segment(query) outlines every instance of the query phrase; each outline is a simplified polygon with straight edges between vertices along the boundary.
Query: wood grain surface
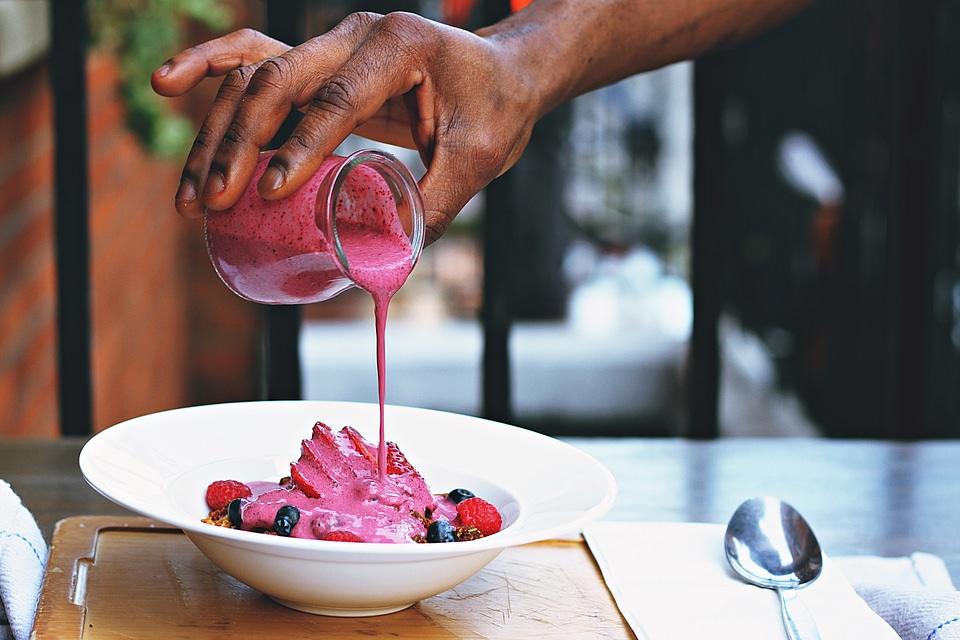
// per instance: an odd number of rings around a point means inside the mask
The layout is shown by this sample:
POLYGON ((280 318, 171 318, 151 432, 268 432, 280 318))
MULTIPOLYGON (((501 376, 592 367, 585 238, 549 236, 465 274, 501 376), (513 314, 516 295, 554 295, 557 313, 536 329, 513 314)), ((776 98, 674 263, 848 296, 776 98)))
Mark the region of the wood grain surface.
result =
POLYGON ((618 611, 585 544, 579 540, 556 540, 508 549, 482 571, 455 588, 397 613, 378 617, 340 618, 313 615, 287 609, 222 572, 205 558, 180 531, 143 518, 91 517, 67 518, 57 526, 35 628, 36 640, 154 638, 379 637, 432 639, 449 638, 578 638, 625 639, 634 638, 618 611))
MULTIPOLYGON (((611 470, 619 486, 618 500, 605 519, 633 521, 725 523, 741 501, 755 495, 777 495, 800 509, 815 530, 825 550, 833 556, 862 555, 903 556, 919 550, 943 557, 955 583, 960 587, 960 441, 899 442, 868 440, 794 439, 724 439, 705 441, 630 438, 616 439, 575 438, 566 440, 597 458, 611 470)), ((8 481, 37 519, 47 541, 51 540, 56 522, 69 516, 112 515, 128 518, 135 515, 97 495, 82 478, 76 461, 84 440, 67 438, 47 441, 0 439, 0 478, 8 481)), ((457 610, 455 598, 431 620, 476 614, 457 610)))

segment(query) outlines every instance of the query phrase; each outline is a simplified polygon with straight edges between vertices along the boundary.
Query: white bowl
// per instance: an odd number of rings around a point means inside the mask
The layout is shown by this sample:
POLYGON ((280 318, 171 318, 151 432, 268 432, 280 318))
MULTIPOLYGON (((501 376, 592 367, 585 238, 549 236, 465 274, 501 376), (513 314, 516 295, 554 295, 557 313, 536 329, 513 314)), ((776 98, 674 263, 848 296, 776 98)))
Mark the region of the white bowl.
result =
POLYGON ((335 429, 350 424, 372 442, 379 440, 379 410, 376 404, 302 401, 274 401, 198 406, 142 416, 114 426, 94 436, 83 448, 78 463, 89 485, 109 499, 136 512, 182 528, 200 551, 228 574, 286 606, 306 612, 339 616, 377 615, 397 611, 453 587, 477 572, 508 547, 578 532, 583 525, 604 515, 616 498, 616 484, 606 468, 586 454, 556 439, 515 427, 463 415, 397 406, 386 406, 386 439, 396 442, 436 494, 464 486, 496 505, 504 517, 504 530, 479 540, 441 544, 357 544, 281 537, 211 526, 200 521, 208 513, 204 498, 205 486, 217 479, 231 478, 246 481, 276 479, 289 474, 289 463, 299 457, 301 440, 310 437, 313 424, 320 420, 335 429))

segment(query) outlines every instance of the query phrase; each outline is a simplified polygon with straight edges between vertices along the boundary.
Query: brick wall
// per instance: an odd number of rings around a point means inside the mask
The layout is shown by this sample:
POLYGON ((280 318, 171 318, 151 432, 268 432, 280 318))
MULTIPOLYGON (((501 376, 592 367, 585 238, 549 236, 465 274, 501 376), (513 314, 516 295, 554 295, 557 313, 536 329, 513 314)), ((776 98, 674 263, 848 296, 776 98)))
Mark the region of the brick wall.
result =
POLYGON ((51 160, 52 138, 50 126, 51 110, 48 92, 35 90, 41 80, 22 74, 7 82, 0 94, 0 246, 0 405, 3 417, 0 421, 0 434, 49 436, 57 433, 54 311, 55 301, 52 226, 51 160))
MULTIPOLYGON (((93 53, 88 64, 90 143, 90 198, 92 339, 95 431, 139 414, 197 403, 250 399, 256 395, 255 370, 258 313, 255 306, 236 298, 218 281, 204 253, 201 222, 181 219, 171 206, 181 164, 149 158, 124 126, 123 105, 116 98, 116 66, 108 55, 93 53)), ((0 435, 54 437, 59 434, 56 367, 55 272, 53 245, 53 151, 52 104, 47 67, 41 63, 0 85, 0 378, 0 435)))

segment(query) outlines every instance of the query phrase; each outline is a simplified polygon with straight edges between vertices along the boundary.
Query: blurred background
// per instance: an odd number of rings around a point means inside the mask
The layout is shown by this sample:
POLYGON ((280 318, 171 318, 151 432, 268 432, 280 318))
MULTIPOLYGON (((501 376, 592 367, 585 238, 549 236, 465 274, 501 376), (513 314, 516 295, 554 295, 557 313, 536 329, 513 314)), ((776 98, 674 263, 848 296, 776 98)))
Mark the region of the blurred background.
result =
MULTIPOLYGON (((387 401, 493 417, 557 435, 813 436, 903 438, 960 437, 960 66, 960 5, 950 1, 847 0, 818 3, 793 21, 740 47, 636 77, 563 105, 540 122, 520 163, 467 206, 442 240, 429 247, 390 309, 387 401)), ((149 90, 149 73, 177 50, 244 25, 270 32, 291 44, 329 29, 349 12, 406 10, 471 29, 520 7, 478 0, 269 0, 0 0, 0 377, 1 435, 43 437, 94 432, 144 413, 187 405, 275 397, 377 401, 372 301, 360 290, 305 308, 267 309, 239 299, 220 283, 205 255, 201 222, 177 217, 172 204, 186 150, 219 84, 213 79, 182 100, 161 100, 149 90)), ((415 153, 390 148, 417 173, 424 171, 415 153)), ((372 145, 351 138, 342 150, 372 145)))

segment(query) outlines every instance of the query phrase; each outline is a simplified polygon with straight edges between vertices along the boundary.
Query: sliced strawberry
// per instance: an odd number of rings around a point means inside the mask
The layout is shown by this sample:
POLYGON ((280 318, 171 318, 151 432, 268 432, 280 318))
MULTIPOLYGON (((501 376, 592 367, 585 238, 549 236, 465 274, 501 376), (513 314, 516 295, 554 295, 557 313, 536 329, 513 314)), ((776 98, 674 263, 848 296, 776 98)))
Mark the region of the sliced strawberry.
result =
POLYGON ((333 429, 321 421, 317 421, 312 430, 312 439, 322 441, 324 441, 332 447, 335 446, 335 441, 333 429))
MULTIPOLYGON (((291 479, 298 489, 308 496, 315 498, 323 498, 341 491, 343 487, 351 486, 358 478, 376 478, 378 473, 378 446, 367 441, 355 428, 346 426, 336 432, 321 422, 316 422, 311 439, 303 440, 299 459, 291 464, 291 479)), ((433 496, 423 479, 394 443, 387 443, 386 475, 395 483, 402 494, 414 499, 419 512, 433 504, 433 496)))
POLYGON ((291 464, 291 477, 296 486, 308 496, 316 498, 321 497, 332 491, 344 479, 355 477, 355 473, 345 461, 338 439, 330 427, 318 421, 314 426, 311 438, 302 441, 300 458, 291 464))
POLYGON ((350 531, 342 530, 327 532, 322 539, 329 541, 352 542, 364 542, 357 534, 350 531))
POLYGON ((308 479, 304 477, 297 463, 293 463, 291 466, 291 478, 294 484, 307 496, 313 498, 317 498, 321 497, 319 492, 308 479))
MULTIPOLYGON (((387 448, 386 471, 388 475, 399 476, 408 475, 420 478, 419 474, 394 442, 387 442, 387 448)), ((344 427, 343 431, 347 433, 359 451, 365 452, 367 458, 374 464, 375 468, 378 464, 379 446, 364 439, 353 427, 344 427)))
POLYGON ((387 442, 387 474, 397 476, 412 476, 417 478, 421 477, 419 473, 394 442, 387 442))
POLYGON ((370 462, 376 468, 378 463, 376 446, 369 443, 355 428, 346 425, 341 431, 349 441, 351 448, 370 462))
POLYGON ((218 480, 210 484, 207 488, 205 497, 207 505, 212 511, 216 511, 225 508, 235 499, 248 497, 252 496, 252 490, 245 484, 236 480, 218 480))
POLYGON ((457 506, 457 511, 463 526, 474 526, 485 536, 500 532, 502 525, 502 517, 496 507, 482 498, 474 497, 460 502, 457 506))

